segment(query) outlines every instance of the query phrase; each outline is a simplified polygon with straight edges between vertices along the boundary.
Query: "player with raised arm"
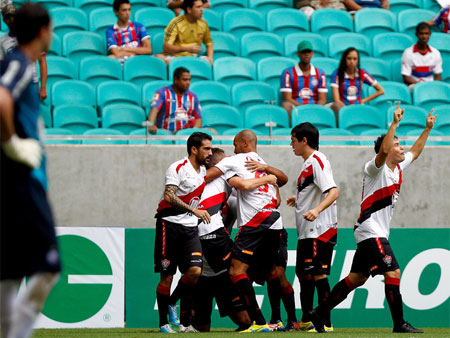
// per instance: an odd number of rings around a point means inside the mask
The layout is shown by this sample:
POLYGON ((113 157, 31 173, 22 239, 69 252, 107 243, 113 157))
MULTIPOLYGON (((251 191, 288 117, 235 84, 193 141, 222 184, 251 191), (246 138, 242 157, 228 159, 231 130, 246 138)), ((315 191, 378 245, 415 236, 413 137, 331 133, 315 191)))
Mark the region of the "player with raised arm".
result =
POLYGON ((170 304, 175 304, 170 299, 170 289, 177 266, 183 274, 174 292, 177 293, 176 299, 181 298, 181 331, 189 331, 193 329, 190 322, 193 288, 201 274, 202 264, 202 250, 198 234, 198 220, 209 223, 211 219, 209 213, 205 210, 199 210, 198 205, 205 186, 205 180, 206 170, 204 165, 206 161, 212 154, 211 136, 200 132, 195 132, 187 139, 187 147, 188 157, 171 164, 166 172, 165 179, 165 189, 157 210, 157 215, 154 256, 155 272, 162 274, 156 291, 159 314, 160 333, 170 333, 174 332, 167 319, 170 304))
POLYGON ((354 228, 354 236, 357 244, 357 248, 349 275, 336 284, 325 303, 321 304, 314 310, 310 314, 318 332, 324 332, 323 321, 325 315, 345 299, 349 293, 366 282, 369 276, 383 274, 385 282, 385 293, 393 321, 393 333, 423 333, 423 331, 412 326, 404 320, 402 297, 400 293, 400 269, 388 240, 393 212, 399 197, 403 171, 422 153, 427 139, 436 120, 437 115, 431 116, 431 110, 426 119, 426 127, 409 151, 406 155, 395 133, 404 113, 399 104, 394 112, 394 119, 386 135, 382 135, 375 141, 375 149, 376 155, 368 162, 364 166, 363 190, 360 215, 354 228))

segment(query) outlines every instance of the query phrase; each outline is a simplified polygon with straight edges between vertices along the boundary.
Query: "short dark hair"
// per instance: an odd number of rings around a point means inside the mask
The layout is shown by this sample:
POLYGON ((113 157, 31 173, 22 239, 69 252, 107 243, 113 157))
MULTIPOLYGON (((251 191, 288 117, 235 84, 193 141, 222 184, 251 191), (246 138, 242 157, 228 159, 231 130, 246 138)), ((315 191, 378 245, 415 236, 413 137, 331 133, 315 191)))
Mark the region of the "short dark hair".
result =
MULTIPOLYGON (((374 150, 377 155, 381 147, 381 145, 386 135, 387 134, 383 134, 377 138, 374 142, 374 150)), ((398 139, 398 137, 396 136, 394 136, 394 139, 398 139)))
POLYGON ((181 7, 184 11, 185 13, 187 12, 187 8, 192 8, 194 4, 195 1, 199 1, 197 0, 184 0, 181 6, 181 7))
POLYGON ((203 140, 207 140, 212 141, 212 136, 202 132, 193 132, 189 137, 187 141, 187 149, 188 155, 191 155, 191 148, 194 147, 198 149, 200 148, 203 142, 203 140))
POLYGON ((189 73, 191 72, 186 68, 184 67, 179 67, 175 69, 173 74, 173 78, 175 78, 179 79, 182 75, 182 74, 186 72, 189 73))
POLYGON ((114 0, 113 5, 113 10, 115 11, 119 11, 121 5, 124 4, 130 4, 130 1, 128 0, 114 0))
POLYGON ((211 157, 210 159, 206 166, 207 168, 208 169, 220 161, 217 161, 218 157, 225 154, 225 152, 223 149, 215 147, 214 147, 211 149, 212 153, 211 157))
POLYGON ((418 32, 424 29, 427 29, 431 31, 431 27, 428 23, 424 22, 420 22, 416 27, 416 34, 420 33, 418 32))
POLYGON ((12 26, 12 34, 16 36, 18 44, 26 44, 30 42, 36 38, 40 32, 42 27, 48 27, 50 23, 50 17, 47 9, 38 3, 26 2, 18 9, 15 15, 14 22, 12 26))
POLYGON ((308 122, 304 122, 304 123, 299 124, 292 129, 291 134, 293 136, 299 140, 299 141, 303 140, 304 136, 307 140, 307 144, 312 148, 316 150, 320 149, 319 148, 319 133, 317 128, 312 124, 308 122))

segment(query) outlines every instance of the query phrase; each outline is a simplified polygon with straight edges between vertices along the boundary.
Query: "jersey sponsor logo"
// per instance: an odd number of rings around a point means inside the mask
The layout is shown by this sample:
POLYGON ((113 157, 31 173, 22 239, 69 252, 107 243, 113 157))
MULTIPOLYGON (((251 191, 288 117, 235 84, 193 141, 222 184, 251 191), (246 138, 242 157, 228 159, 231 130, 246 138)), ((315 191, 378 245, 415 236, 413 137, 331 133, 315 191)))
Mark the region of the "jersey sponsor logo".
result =
POLYGON ((347 90, 347 95, 350 96, 356 96, 358 91, 358 88, 355 86, 349 86, 347 90))
POLYGON ((250 255, 253 255, 254 254, 253 251, 243 249, 242 252, 242 253, 250 255))
POLYGON ((313 96, 313 93, 311 89, 309 88, 302 88, 300 91, 299 96, 303 98, 308 99, 313 96))
POLYGON ((202 253, 200 252, 192 252, 191 255, 194 256, 202 256, 202 253))

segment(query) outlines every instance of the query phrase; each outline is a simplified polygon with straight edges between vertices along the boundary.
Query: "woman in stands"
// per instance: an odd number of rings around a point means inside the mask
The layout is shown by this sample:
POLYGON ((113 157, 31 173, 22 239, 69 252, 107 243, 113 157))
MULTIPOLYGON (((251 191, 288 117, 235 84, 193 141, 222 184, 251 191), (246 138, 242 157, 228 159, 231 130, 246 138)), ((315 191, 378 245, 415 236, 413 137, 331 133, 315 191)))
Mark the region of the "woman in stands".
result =
POLYGON ((370 74, 360 67, 360 60, 359 53, 355 48, 351 47, 343 52, 338 69, 333 72, 331 79, 331 83, 333 98, 333 102, 331 106, 336 116, 336 122, 338 119, 338 112, 343 106, 354 104, 363 104, 374 99, 379 96, 384 94, 384 90, 381 86, 370 74), (363 83, 373 86, 376 90, 376 92, 364 98, 361 97, 363 83))

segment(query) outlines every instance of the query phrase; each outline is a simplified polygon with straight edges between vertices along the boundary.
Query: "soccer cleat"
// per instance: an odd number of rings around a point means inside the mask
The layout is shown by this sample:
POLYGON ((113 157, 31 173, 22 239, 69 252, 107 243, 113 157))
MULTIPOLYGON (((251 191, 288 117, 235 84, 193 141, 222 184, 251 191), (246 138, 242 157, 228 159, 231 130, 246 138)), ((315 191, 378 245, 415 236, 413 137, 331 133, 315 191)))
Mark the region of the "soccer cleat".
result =
POLYGON ((319 314, 314 309, 308 312, 308 317, 311 318, 313 324, 316 331, 316 332, 321 333, 326 333, 326 331, 324 327, 323 321, 319 314))
POLYGON ((273 331, 285 331, 286 328, 285 327, 281 320, 279 320, 275 323, 269 323, 268 325, 272 332, 273 331))
POLYGON ((250 333, 267 332, 271 332, 271 330, 268 325, 269 324, 259 325, 253 323, 249 328, 240 332, 241 333, 250 333))
POLYGON ((177 306, 175 305, 169 305, 168 307, 169 321, 172 325, 179 326, 180 324, 180 322, 177 315, 177 306))
POLYGON ((418 329, 414 327, 410 324, 408 322, 404 322, 401 326, 396 328, 394 326, 393 332, 396 333, 424 333, 424 331, 420 329, 418 329))
POLYGON ((299 329, 303 331, 307 331, 311 330, 315 328, 313 323, 311 322, 313 321, 303 322, 302 319, 299 323, 299 329))
POLYGON ((175 333, 175 334, 179 332, 174 331, 170 325, 171 324, 166 324, 162 326, 161 325, 159 332, 162 333, 175 333))
POLYGON ((325 325, 324 324, 324 328, 326 332, 334 332, 334 329, 332 325, 329 327, 325 325))
POLYGON ((186 327, 181 324, 180 324, 179 328, 179 332, 182 333, 196 333, 200 332, 191 325, 190 325, 186 327))
POLYGON ((293 331, 298 331, 300 330, 299 323, 295 321, 292 321, 288 322, 288 323, 286 327, 286 331, 292 332, 293 331))

